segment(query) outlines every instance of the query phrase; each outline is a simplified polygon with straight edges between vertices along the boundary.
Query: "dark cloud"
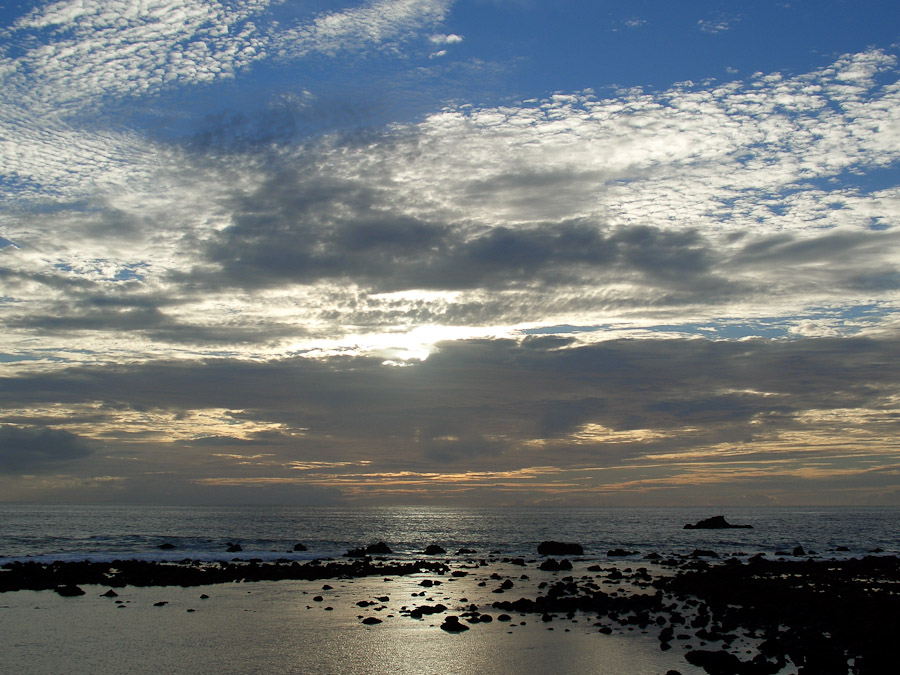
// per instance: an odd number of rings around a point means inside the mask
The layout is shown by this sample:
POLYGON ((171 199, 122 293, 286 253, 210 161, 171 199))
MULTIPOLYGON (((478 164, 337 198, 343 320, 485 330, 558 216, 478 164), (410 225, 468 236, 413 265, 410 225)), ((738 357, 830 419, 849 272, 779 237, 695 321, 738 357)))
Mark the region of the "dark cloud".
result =
MULTIPOLYGON (((290 359, 255 364, 216 360, 202 364, 160 363, 100 370, 74 369, 50 375, 3 379, 0 407, 56 403, 105 402, 113 417, 116 409, 185 411, 213 408, 239 411, 234 420, 282 425, 285 436, 257 439, 256 445, 273 449, 283 461, 292 458, 366 459, 395 469, 443 465, 508 467, 535 460, 522 446, 538 438, 558 449, 552 460, 562 467, 644 454, 651 451, 730 443, 743 443, 800 427, 797 416, 816 410, 886 409, 900 379, 900 349, 896 340, 858 339, 809 339, 790 341, 620 340, 575 348, 556 338, 532 338, 524 341, 490 340, 445 343, 425 362, 402 368, 387 367, 374 358, 290 359), (619 434, 648 428, 661 436, 649 441, 587 439, 573 446, 567 436, 592 423, 619 434)), ((191 443, 198 448, 244 444, 233 438, 205 438, 191 443)), ((862 423, 884 432, 897 421, 888 417, 862 423)))
POLYGON ((580 286, 610 279, 666 288, 667 293, 723 291, 731 285, 715 273, 716 256, 712 242, 695 231, 672 232, 648 225, 610 228, 597 221, 585 219, 523 226, 474 227, 450 222, 427 221, 404 214, 402 207, 392 204, 392 192, 355 182, 332 180, 299 170, 274 174, 253 194, 234 200, 231 226, 214 236, 203 251, 208 264, 173 276, 175 281, 250 289, 343 280, 374 292, 417 289, 501 291, 512 288, 580 286))
POLYGON ((75 460, 83 459, 91 454, 92 450, 85 440, 67 431, 31 426, 21 426, 1 425, 0 430, 0 472, 16 474, 54 470, 75 460))

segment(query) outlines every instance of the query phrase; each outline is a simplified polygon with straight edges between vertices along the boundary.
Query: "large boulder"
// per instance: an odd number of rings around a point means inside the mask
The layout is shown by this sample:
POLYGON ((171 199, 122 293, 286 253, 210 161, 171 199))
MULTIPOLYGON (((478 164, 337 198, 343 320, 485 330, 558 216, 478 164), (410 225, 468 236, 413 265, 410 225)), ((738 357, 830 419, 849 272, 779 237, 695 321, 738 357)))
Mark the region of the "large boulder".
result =
POLYGON ((425 548, 424 553, 426 555, 438 555, 445 554, 446 550, 442 547, 436 544, 431 544, 425 548))
POLYGON ((584 554, 583 547, 577 543, 568 543, 553 541, 545 541, 540 543, 537 550, 539 555, 558 556, 564 556, 568 555, 579 556, 584 554))
POLYGON ((701 520, 694 524, 685 524, 683 529, 751 529, 753 525, 736 525, 728 523, 724 516, 720 515, 701 520))

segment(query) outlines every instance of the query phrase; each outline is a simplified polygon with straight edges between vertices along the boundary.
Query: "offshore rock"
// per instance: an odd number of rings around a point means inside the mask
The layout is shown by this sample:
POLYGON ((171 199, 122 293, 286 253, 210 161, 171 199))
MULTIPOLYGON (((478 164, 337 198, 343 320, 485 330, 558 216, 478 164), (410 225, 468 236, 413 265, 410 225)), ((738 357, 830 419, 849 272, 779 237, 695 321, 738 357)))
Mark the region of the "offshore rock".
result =
POLYGON ((701 520, 694 524, 685 524, 683 529, 752 529, 752 525, 736 525, 728 523, 724 516, 720 515, 701 520))
POLYGON ((393 553, 386 543, 382 542, 378 542, 378 543, 367 546, 365 550, 369 554, 382 555, 389 554, 393 553))
POLYGON ((425 548, 424 553, 426 555, 438 555, 445 554, 446 550, 442 547, 436 544, 431 544, 425 548))
POLYGON ((573 555, 574 556, 580 556, 584 554, 583 547, 577 543, 568 543, 553 541, 545 541, 540 543, 537 549, 538 554, 542 555, 559 556, 573 555))

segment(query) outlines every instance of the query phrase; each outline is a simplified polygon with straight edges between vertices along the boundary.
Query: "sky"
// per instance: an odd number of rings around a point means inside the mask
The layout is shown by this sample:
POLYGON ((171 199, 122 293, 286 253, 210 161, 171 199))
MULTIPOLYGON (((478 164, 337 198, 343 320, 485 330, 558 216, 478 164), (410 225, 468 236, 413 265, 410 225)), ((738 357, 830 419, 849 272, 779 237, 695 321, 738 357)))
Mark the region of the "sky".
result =
POLYGON ((794 505, 900 504, 900 7, 878 0, 705 1, 673 0, 70 0, 42 3, 0 1, 0 497, 0 501, 139 504, 794 505))

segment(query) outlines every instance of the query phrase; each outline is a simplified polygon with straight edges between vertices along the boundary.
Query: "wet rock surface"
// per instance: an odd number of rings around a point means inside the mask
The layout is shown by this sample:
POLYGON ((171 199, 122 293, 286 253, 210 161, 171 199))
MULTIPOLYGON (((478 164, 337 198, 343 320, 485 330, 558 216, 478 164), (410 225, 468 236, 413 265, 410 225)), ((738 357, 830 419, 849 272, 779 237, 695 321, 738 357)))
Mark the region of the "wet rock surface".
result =
POLYGON ((443 574, 449 570, 445 564, 433 561, 395 562, 374 562, 369 559, 351 561, 307 562, 261 562, 169 563, 133 560, 118 560, 110 562, 14 562, 5 564, 0 572, 0 592, 24 590, 56 590, 61 594, 80 594, 73 590, 77 584, 95 584, 113 587, 136 586, 195 586, 221 583, 290 580, 308 580, 363 577, 377 575, 407 575, 425 572, 443 574))

